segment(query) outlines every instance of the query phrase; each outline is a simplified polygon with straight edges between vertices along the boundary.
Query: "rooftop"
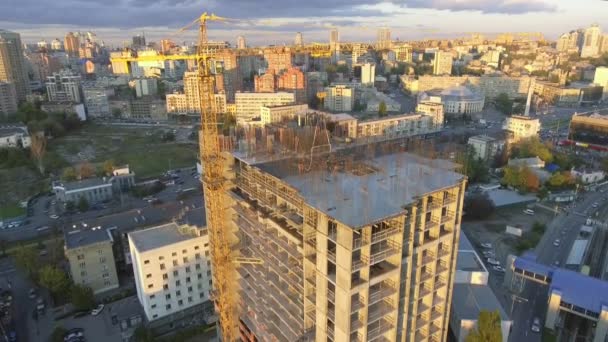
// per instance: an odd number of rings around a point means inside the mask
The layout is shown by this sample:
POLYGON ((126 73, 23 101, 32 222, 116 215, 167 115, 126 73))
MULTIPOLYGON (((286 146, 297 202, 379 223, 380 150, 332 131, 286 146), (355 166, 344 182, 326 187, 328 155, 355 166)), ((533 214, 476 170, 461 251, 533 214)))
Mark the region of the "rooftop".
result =
POLYGON ((163 247, 192 239, 197 236, 189 229, 183 229, 174 222, 147 229, 136 231, 129 234, 130 239, 135 247, 140 253, 163 247))
POLYGON ((461 271, 474 272, 484 272, 486 271, 481 264, 475 252, 471 250, 470 251, 464 250, 459 250, 458 252, 456 269, 461 271))
MULTIPOLYGON (((385 154, 377 153, 375 157, 357 155, 360 160, 352 161, 356 168, 330 171, 330 167, 317 167, 307 172, 299 172, 289 169, 289 165, 298 162, 290 159, 254 165, 260 169, 280 179, 294 188, 307 203, 329 216, 353 228, 357 228, 405 213, 405 209, 423 195, 451 187, 459 183, 465 177, 453 170, 458 166, 447 160, 432 160, 405 152, 396 152, 385 154)), ((322 155, 326 163, 333 158, 340 158, 340 153, 333 152, 328 155, 322 155)), ((353 149, 340 150, 343 156, 347 156, 358 153, 353 149)), ((369 153, 373 147, 381 149, 383 144, 366 146, 369 153)))
POLYGON ((92 178, 70 182, 63 183, 59 182, 53 184, 54 188, 56 186, 65 188, 66 191, 72 191, 81 189, 86 188, 97 187, 106 185, 111 187, 111 183, 106 182, 103 178, 92 178))
POLYGON ((4 137, 11 136, 15 134, 23 134, 28 135, 28 132, 26 127, 16 126, 0 126, 0 137, 4 137))
POLYGON ((108 232, 107 228, 103 228, 99 226, 94 226, 92 227, 87 225, 86 227, 81 225, 80 228, 73 228, 64 232, 65 244, 66 249, 74 249, 79 248, 98 243, 108 241, 112 241, 112 238, 110 232, 108 232))
POLYGON ((506 321, 510 320, 508 316, 498 301, 492 290, 487 286, 483 285, 463 284, 454 284, 452 299, 452 308, 455 316, 459 319, 477 320, 481 311, 498 311, 502 320, 506 321))

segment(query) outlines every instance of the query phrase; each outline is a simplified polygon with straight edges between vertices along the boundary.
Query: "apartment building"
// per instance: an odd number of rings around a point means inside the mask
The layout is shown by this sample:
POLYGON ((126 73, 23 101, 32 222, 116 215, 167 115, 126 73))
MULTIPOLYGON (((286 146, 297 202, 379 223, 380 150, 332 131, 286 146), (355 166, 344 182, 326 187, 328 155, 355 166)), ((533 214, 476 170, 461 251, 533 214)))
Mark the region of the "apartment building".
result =
POLYGON ((490 161, 503 149, 505 145, 505 141, 497 138, 486 135, 477 135, 469 138, 467 144, 470 148, 475 158, 481 159, 484 161, 490 161))
POLYGON ((325 88, 326 96, 324 100, 324 108, 325 108, 331 111, 338 111, 347 112, 352 111, 354 105, 355 97, 355 89, 351 87, 344 85, 335 85, 325 88))
POLYGON ((505 123, 503 128, 508 131, 512 133, 512 141, 515 142, 528 138, 538 136, 541 126, 540 122, 538 118, 533 118, 525 116, 518 116, 514 115, 506 119, 505 123))
POLYGON ((55 73, 47 78, 46 85, 48 100, 52 102, 71 102, 80 103, 82 98, 80 89, 81 85, 81 77, 67 70, 62 70, 61 72, 55 73))
POLYGON ((87 112, 88 117, 106 117, 111 114, 110 109, 109 103, 108 96, 105 89, 100 87, 92 87, 88 86, 83 88, 83 92, 84 102, 87 112))
POLYGON ((239 155, 234 154, 234 187, 229 192, 235 214, 230 218, 238 228, 243 256, 263 259, 264 265, 242 265, 238 270, 240 275, 241 333, 244 341, 280 341, 312 340, 317 341, 445 341, 448 333, 448 322, 466 178, 454 171, 454 165, 444 160, 430 160, 398 150, 408 141, 400 140, 341 149, 330 154, 304 158, 310 169, 298 167, 303 160, 291 158, 269 162, 255 162, 239 155))
POLYGON ((210 291, 212 286, 211 269, 209 254, 209 241, 206 229, 200 229, 186 225, 181 226, 173 222, 159 226, 134 232, 128 233, 130 255, 132 260, 138 298, 149 321, 154 321, 189 309, 210 300, 210 291))
POLYGON ((281 122, 285 119, 292 119, 298 117, 296 116, 305 115, 309 110, 308 105, 304 104, 299 104, 295 105, 269 106, 263 106, 260 110, 261 120, 263 124, 268 124, 281 122))
POLYGON ((369 120, 357 122, 357 138, 366 137, 385 135, 407 135, 412 136, 434 132, 441 128, 441 126, 436 126, 434 118, 432 116, 423 114, 404 114, 369 120))
POLYGON ((278 75, 281 71, 292 67, 292 54, 289 48, 269 48, 264 50, 264 58, 267 64, 267 71, 278 75))
POLYGON ((264 93, 271 93, 276 92, 277 88, 276 83, 276 78, 274 73, 271 71, 261 75, 254 75, 254 88, 255 92, 264 93))
POLYGON ((238 121, 247 121, 260 116, 261 107, 266 106, 272 106, 293 104, 295 100, 295 96, 293 93, 283 92, 276 92, 274 93, 237 93, 235 97, 235 101, 237 113, 236 116, 238 121))
POLYGON ((23 45, 19 34, 17 33, 0 29, 0 82, 5 82, 12 83, 14 87, 16 95, 16 101, 19 103, 25 101, 28 94, 30 94, 28 73, 23 51, 23 45))
POLYGON ((437 51, 434 58, 433 63, 433 75, 451 75, 452 70, 453 58, 452 53, 444 51, 437 51))
POLYGON ((71 278, 75 284, 83 285, 91 288, 95 294, 118 288, 119 286, 112 246, 114 242, 110 230, 99 226, 95 227, 89 227, 85 224, 82 224, 70 230, 65 229, 64 236, 65 242, 64 251, 69 264, 71 278))
POLYGON ((444 121, 444 108, 443 104, 439 102, 427 101, 422 101, 417 104, 416 108, 416 112, 419 113, 430 115, 434 117, 434 125, 443 125, 444 121))
POLYGON ((300 68, 295 67, 291 67, 281 73, 277 77, 277 89, 280 91, 285 91, 294 93, 296 103, 307 103, 307 84, 305 74, 300 68))
POLYGON ((12 83, 4 82, 0 81, 0 115, 6 115, 16 113, 18 108, 17 105, 16 93, 14 85, 12 83))

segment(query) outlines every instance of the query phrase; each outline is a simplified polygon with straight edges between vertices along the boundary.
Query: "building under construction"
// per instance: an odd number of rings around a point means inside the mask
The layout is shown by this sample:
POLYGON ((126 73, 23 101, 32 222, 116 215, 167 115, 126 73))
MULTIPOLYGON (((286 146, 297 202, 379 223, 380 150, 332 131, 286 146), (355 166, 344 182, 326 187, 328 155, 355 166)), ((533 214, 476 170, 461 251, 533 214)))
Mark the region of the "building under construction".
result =
POLYGON ((446 341, 452 290, 466 178, 455 170, 457 165, 445 159, 423 157, 414 153, 411 138, 403 138, 332 149, 330 145, 317 146, 318 133, 310 146, 295 148, 311 152, 271 158, 267 152, 277 146, 265 146, 260 153, 234 152, 228 155, 230 188, 224 198, 230 204, 227 217, 238 236, 240 257, 261 260, 261 263, 243 264, 238 267, 239 331, 244 341, 446 341))

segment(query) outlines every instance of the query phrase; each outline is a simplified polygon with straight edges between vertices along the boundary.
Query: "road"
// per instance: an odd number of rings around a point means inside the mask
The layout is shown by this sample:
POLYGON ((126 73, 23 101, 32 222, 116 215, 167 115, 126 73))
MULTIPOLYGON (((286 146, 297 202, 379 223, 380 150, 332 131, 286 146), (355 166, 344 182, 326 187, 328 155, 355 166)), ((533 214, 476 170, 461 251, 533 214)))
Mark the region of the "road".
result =
MULTIPOLYGON (((580 226, 584 224, 587 218, 593 215, 596 210, 591 207, 594 202, 602 202, 605 193, 597 191, 588 193, 577 200, 576 207, 569 214, 563 213, 558 214, 548 226, 546 231, 535 250, 539 262, 548 265, 554 265, 557 260, 562 266, 567 258, 574 241, 578 235, 580 226), (556 239, 560 239, 561 243, 558 247, 552 245, 556 239)), ((524 341, 529 342, 541 340, 541 335, 531 332, 530 327, 535 316, 539 318, 543 324, 547 307, 547 287, 531 282, 526 282, 523 291, 518 296, 526 299, 528 301, 515 301, 513 316, 514 322, 510 340, 515 342, 524 341)))
MULTIPOLYGON (((144 200, 132 197, 128 194, 123 194, 114 201, 108 204, 106 208, 95 210, 92 209, 85 212, 72 214, 71 215, 65 214, 58 219, 52 219, 48 216, 60 212, 56 204, 50 204, 56 199, 53 195, 39 197, 37 201, 33 204, 31 216, 27 218, 28 223, 18 227, 12 228, 8 228, 0 230, 0 239, 8 241, 15 241, 31 239, 43 236, 47 236, 51 234, 54 226, 61 228, 74 222, 84 221, 137 208, 138 209, 151 206, 151 204, 144 200), (49 227, 46 229, 39 232, 40 227, 49 227), (46 213, 47 203, 49 207, 46 213)), ((175 181, 184 183, 168 186, 162 191, 154 195, 163 202, 173 202, 177 200, 177 195, 179 190, 191 188, 200 188, 200 183, 197 175, 192 174, 193 168, 186 168, 179 171, 180 178, 175 181)))

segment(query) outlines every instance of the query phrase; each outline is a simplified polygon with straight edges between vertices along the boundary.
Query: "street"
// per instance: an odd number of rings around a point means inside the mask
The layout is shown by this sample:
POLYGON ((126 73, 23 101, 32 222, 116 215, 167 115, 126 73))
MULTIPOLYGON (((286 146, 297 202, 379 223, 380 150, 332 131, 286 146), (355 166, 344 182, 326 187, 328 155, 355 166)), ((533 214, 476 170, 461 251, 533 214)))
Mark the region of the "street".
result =
MULTIPOLYGON (((597 209, 592 209, 592 204, 596 202, 602 203, 603 193, 598 191, 585 194, 583 198, 569 214, 563 213, 558 214, 548 226, 546 231, 535 250, 539 262, 548 265, 554 265, 557 260, 562 266, 567 258, 574 241, 578 235, 580 226, 584 224, 587 218, 592 216, 597 209), (560 246, 556 247, 552 243, 557 239, 561 240, 560 246)), ((510 340, 514 342, 525 341, 541 341, 541 334, 531 332, 530 327, 534 318, 538 317, 542 325, 547 308, 547 287, 528 281, 524 286, 522 293, 516 295, 528 301, 514 301, 513 318, 514 322, 510 340)))

